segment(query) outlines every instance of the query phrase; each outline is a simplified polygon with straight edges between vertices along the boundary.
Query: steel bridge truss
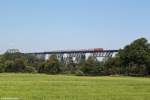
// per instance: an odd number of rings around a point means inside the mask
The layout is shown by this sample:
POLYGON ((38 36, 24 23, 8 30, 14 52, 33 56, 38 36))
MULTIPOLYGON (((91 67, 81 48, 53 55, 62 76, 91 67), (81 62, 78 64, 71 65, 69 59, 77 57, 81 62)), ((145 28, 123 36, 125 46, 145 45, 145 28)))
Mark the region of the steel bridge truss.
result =
POLYGON ((119 51, 117 50, 103 50, 101 51, 67 51, 69 52, 65 51, 57 51, 53 52, 55 51, 51 52, 43 52, 29 53, 27 54, 31 54, 37 56, 39 58, 46 59, 46 56, 50 57, 52 55, 56 55, 56 56, 59 60, 64 62, 65 61, 67 63, 71 61, 73 61, 77 63, 82 59, 85 59, 89 57, 87 56, 91 56, 96 58, 100 57, 101 58, 106 58, 104 59, 109 58, 111 57, 119 51))

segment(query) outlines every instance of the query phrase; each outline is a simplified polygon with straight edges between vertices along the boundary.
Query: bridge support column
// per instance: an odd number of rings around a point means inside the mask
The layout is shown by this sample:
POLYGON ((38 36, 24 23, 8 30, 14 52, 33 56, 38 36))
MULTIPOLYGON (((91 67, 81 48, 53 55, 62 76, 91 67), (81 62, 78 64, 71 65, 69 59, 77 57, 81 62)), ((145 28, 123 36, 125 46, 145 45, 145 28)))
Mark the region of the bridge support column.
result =
POLYGON ((86 57, 85 53, 79 53, 75 55, 75 63, 80 63, 81 60, 85 60, 86 58, 86 57))
POLYGON ((60 62, 64 62, 64 54, 56 54, 57 58, 60 62))
POLYGON ((70 62, 73 62, 73 54, 67 54, 67 56, 65 60, 66 64, 70 62))

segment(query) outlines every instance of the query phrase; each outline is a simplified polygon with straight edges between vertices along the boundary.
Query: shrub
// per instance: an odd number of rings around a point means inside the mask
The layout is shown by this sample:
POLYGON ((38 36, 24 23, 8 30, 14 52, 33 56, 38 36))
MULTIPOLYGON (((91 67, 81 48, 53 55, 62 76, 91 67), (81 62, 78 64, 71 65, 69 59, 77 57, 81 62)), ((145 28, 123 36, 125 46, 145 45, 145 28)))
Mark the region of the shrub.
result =
POLYGON ((5 71, 8 72, 24 72, 25 70, 25 66, 23 60, 19 59, 14 60, 16 61, 6 61, 5 64, 5 71))
POLYGON ((77 70, 75 73, 75 75, 80 76, 84 76, 84 74, 81 70, 77 70))
POLYGON ((0 64, 0 73, 4 72, 4 64, 0 64))
POLYGON ((45 64, 44 69, 47 74, 56 74, 60 73, 61 69, 60 70, 60 65, 59 61, 55 55, 52 55, 45 64))
POLYGON ((25 72, 30 73, 35 73, 36 71, 37 70, 33 67, 27 66, 25 68, 25 72))
POLYGON ((12 61, 6 61, 5 64, 5 72, 14 72, 14 62, 12 61))

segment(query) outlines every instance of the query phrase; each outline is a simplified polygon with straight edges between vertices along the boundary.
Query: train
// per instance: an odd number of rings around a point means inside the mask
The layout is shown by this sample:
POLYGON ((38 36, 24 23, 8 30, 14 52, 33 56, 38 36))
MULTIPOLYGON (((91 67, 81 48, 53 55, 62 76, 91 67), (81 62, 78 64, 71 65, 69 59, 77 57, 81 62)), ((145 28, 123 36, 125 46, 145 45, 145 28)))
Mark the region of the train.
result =
POLYGON ((87 52, 92 52, 90 51, 95 52, 100 52, 105 50, 102 48, 95 48, 91 49, 78 49, 66 50, 56 50, 52 52, 82 52, 86 51, 87 52))
POLYGON ((99 52, 105 50, 102 48, 95 48, 93 49, 81 49, 78 51, 90 51, 99 52))
POLYGON ((105 49, 101 48, 94 48, 94 51, 99 51, 97 52, 102 51, 105 49))

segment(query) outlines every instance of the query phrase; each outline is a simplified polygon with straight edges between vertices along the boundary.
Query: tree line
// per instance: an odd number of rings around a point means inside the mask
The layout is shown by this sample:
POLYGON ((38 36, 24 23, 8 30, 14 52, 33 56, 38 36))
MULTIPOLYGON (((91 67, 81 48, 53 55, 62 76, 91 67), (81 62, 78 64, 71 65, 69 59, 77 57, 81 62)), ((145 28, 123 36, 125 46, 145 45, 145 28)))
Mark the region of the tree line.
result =
POLYGON ((82 59, 77 63, 76 64, 73 60, 67 63, 61 61, 57 59, 56 55, 54 55, 50 56, 47 60, 40 58, 30 54, 14 53, 10 53, 6 52, 5 54, 1 55, 0 56, 0 72, 6 72, 25 73, 37 73, 56 74, 66 74, 85 75, 93 76, 104 75, 120 75, 139 76, 146 76, 150 75, 150 44, 147 39, 143 38, 140 38, 127 45, 122 49, 119 50, 118 54, 115 55, 115 57, 104 59, 106 60, 99 61, 98 59, 91 56, 90 55, 88 59, 82 59))

